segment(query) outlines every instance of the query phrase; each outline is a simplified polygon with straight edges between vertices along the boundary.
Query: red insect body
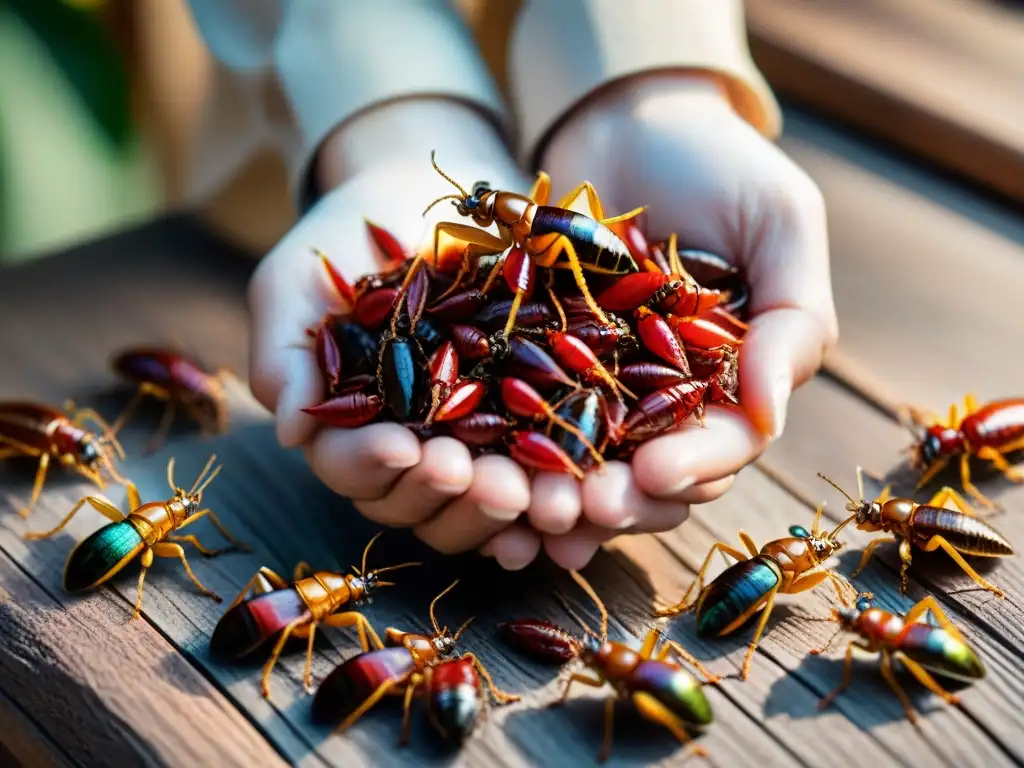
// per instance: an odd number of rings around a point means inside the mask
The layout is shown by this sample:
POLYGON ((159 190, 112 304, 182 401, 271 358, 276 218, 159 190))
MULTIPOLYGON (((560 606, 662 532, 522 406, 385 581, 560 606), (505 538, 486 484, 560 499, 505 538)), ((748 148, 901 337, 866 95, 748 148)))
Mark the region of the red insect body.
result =
POLYGON ((613 400, 604 399, 604 412, 605 416, 607 440, 614 445, 620 444, 624 436, 624 423, 628 412, 628 408, 623 400, 618 398, 611 399, 613 400))
POLYGON ((503 436, 512 425, 510 421, 497 414, 477 412, 463 418, 449 422, 452 435, 463 442, 471 445, 480 446, 491 445, 503 436))
POLYGON ((354 428, 368 423, 377 417, 383 408, 383 401, 379 396, 362 392, 352 392, 328 400, 317 405, 302 409, 303 412, 315 417, 320 421, 330 426, 345 428, 354 428))
POLYGON ((684 373, 689 374, 690 368, 684 349, 672 328, 664 318, 645 307, 640 307, 637 311, 638 323, 637 330, 641 340, 646 348, 653 354, 674 366, 684 373))
POLYGON ((638 266, 642 269, 649 257, 650 249, 648 241, 637 223, 637 218, 633 218, 626 221, 608 225, 609 227, 626 245, 638 266))
POLYGON ((434 415, 434 421, 448 421, 462 418, 472 413, 480 404, 487 390, 485 383, 479 380, 471 380, 463 379, 453 387, 450 394, 439 406, 434 415))
POLYGON ((478 312, 484 305, 485 297, 479 290, 470 290, 450 295, 427 309, 428 313, 447 320, 461 320, 470 318, 478 312))
POLYGON ((411 279, 406 291, 406 311, 410 320, 410 330, 415 328, 424 311, 428 298, 430 287, 429 275, 425 265, 420 265, 411 279))
POLYGON ((509 338, 509 361, 513 373, 538 388, 547 389, 562 386, 576 387, 577 385, 544 349, 530 340, 516 336, 509 338))
POLYGON ((623 426, 625 437, 631 441, 642 441, 657 435, 680 424, 700 406, 708 386, 708 382, 704 380, 693 380, 652 392, 641 400, 628 415, 623 426))
POLYGON ((367 328, 378 328, 388 319, 394 309, 399 293, 399 289, 392 287, 383 287, 368 291, 362 294, 356 299, 353 309, 353 317, 361 325, 367 328))
POLYGON ((329 259, 325 253, 316 251, 323 264, 329 280, 339 296, 345 303, 347 307, 351 308, 355 304, 356 298, 356 293, 352 286, 341 274, 329 259))
POLYGON ((631 311, 644 304, 648 301, 664 286, 671 280, 670 276, 665 274, 649 272, 638 272, 621 277, 610 287, 597 296, 597 302, 602 308, 615 312, 631 311))
POLYGON ((454 324, 449 329, 451 337, 459 356, 468 360, 485 359, 490 353, 490 345, 487 335, 482 331, 470 325, 454 324))
POLYGON ((567 630, 545 621, 537 619, 519 619, 497 625, 507 640, 514 646, 539 660, 561 664, 572 660, 578 657, 582 646, 580 640, 567 630))
POLYGON ((328 325, 322 323, 317 330, 315 336, 315 342, 316 356, 319 368, 327 379, 330 391, 335 391, 339 383, 342 371, 342 363, 340 350, 334 337, 328 325))
POLYGON ((340 395, 362 391, 371 385, 376 384, 376 377, 371 374, 360 374, 346 378, 340 382, 335 390, 335 394, 340 395))
POLYGON ((594 353, 583 341, 570 334, 559 331, 550 331, 548 335, 548 340, 555 356, 562 365, 576 373, 585 374, 601 365, 594 353))
POLYGON ((546 417, 551 411, 549 405, 537 391, 523 380, 511 377, 505 377, 501 383, 501 396, 503 402, 511 414, 524 418, 537 419, 546 417))
POLYGON ((450 743, 459 744, 468 736, 475 726, 479 713, 483 693, 481 680, 471 658, 456 658, 439 663, 427 668, 424 694, 427 701, 428 718, 436 730, 450 743))
POLYGON ((702 312, 699 315, 700 319, 713 323, 732 335, 737 338, 742 338, 749 329, 749 325, 742 321, 723 306, 718 306, 702 312))
POLYGON ((692 318, 682 318, 670 317, 668 322, 685 346, 689 348, 712 349, 723 346, 737 347, 741 344, 742 340, 712 321, 700 317, 692 318))
POLYGON ((693 316, 717 306, 721 303, 723 296, 719 291, 703 289, 694 282, 685 280, 671 280, 655 295, 654 302, 660 310, 671 315, 680 316, 693 316))
POLYGON ((432 385, 449 388, 454 385, 458 377, 459 362, 457 353, 452 342, 447 341, 441 344, 431 357, 429 364, 429 374, 432 385))
POLYGON ((633 391, 642 392, 649 392, 685 382, 688 377, 681 371, 676 368, 653 362, 639 362, 624 366, 619 370, 618 379, 633 391))
POLYGON ((570 317, 566 331, 586 344, 598 357, 609 356, 622 345, 624 340, 629 338, 629 328, 617 323, 607 325, 600 323, 590 315, 583 317, 570 317))
POLYGON ((393 264, 401 264, 406 261, 408 257, 398 240, 391 232, 384 228, 379 226, 368 220, 364 219, 369 235, 384 256, 393 264))
POLYGON ((525 298, 532 294, 535 276, 535 268, 533 260, 524 248, 516 246, 511 249, 505 258, 503 266, 503 276, 512 294, 521 293, 525 298))
POLYGON ((1002 448, 1008 444, 1017 442, 1024 438, 1024 397, 993 402, 985 405, 962 420, 960 430, 967 444, 975 451, 981 447, 1002 448))
POLYGON ((521 464, 544 471, 573 474, 579 479, 583 479, 583 473, 573 462, 563 449, 556 444, 553 440, 542 433, 533 431, 513 432, 510 447, 510 455, 521 464))
MULTIPOLYGON (((513 299, 504 299, 491 302, 475 315, 474 321, 476 325, 491 332, 503 329, 512 309, 513 299)), ((516 326, 523 328, 533 328, 548 324, 552 319, 552 312, 546 304, 538 302, 528 302, 520 304, 516 316, 516 326)))

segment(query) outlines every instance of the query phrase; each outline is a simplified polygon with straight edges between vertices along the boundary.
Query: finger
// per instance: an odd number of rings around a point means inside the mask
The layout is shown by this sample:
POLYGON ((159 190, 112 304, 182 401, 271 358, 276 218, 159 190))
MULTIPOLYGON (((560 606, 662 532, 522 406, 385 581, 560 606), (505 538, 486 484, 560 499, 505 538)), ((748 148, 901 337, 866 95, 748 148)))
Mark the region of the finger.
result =
POLYGON ((695 505, 708 503, 720 497, 730 490, 734 484, 736 475, 732 474, 724 478, 694 485, 681 493, 675 500, 686 504, 695 505))
POLYGON ((316 420, 300 410, 321 401, 324 394, 324 382, 317 369, 315 354, 305 334, 305 328, 312 326, 321 314, 318 302, 304 298, 307 294, 297 275, 309 273, 300 269, 284 279, 277 276, 278 270, 268 257, 250 283, 248 303, 251 317, 250 353, 250 388, 258 402, 275 414, 277 439, 285 447, 293 447, 309 440, 318 426, 316 420))
POLYGON ((416 536, 433 548, 448 555, 479 547, 513 522, 528 508, 530 501, 530 481, 521 467, 509 458, 490 454, 474 461, 472 484, 466 493, 449 504, 433 518, 415 527, 416 536))
POLYGON ((357 504, 359 511, 367 518, 382 525, 395 526, 409 526, 421 523, 429 519, 444 505, 470 488, 473 475, 472 457, 464 444, 449 437, 438 437, 423 443, 420 462, 402 475, 388 493, 379 499, 362 501, 357 504))
POLYGON ((521 570, 531 563, 539 554, 542 542, 540 533, 525 526, 519 525, 512 525, 494 536, 480 551, 486 556, 494 557, 501 567, 510 571, 521 570))
POLYGON ((385 495, 404 472, 419 463, 421 456, 421 443, 411 431, 397 424, 381 423, 354 429, 329 429, 319 432, 306 453, 313 471, 326 485, 337 493, 357 501, 378 499, 385 495))
POLYGON ((527 511, 527 518, 531 526, 539 532, 557 534, 569 532, 575 525, 581 513, 582 505, 579 482, 572 476, 556 473, 538 472, 532 482, 530 507, 527 511))
POLYGON ((829 333, 823 322, 806 310, 793 308, 781 308, 768 311, 753 318, 741 349, 739 360, 739 398, 743 408, 760 431, 775 438, 781 436, 785 426, 789 400, 793 390, 808 380, 820 369, 825 350, 834 343, 835 336, 829 333))
POLYGON ((543 546, 549 557, 559 566, 567 570, 579 570, 585 567, 595 555, 601 544, 619 534, 620 532, 597 526, 584 520, 573 530, 564 534, 545 534, 543 538, 543 546))
POLYGON ((682 499, 684 491, 698 484, 721 479, 735 473, 759 455, 767 445, 767 438, 758 433, 744 412, 736 408, 709 406, 706 411, 706 427, 702 427, 692 418, 676 430, 647 442, 637 449, 632 461, 633 474, 638 488, 644 493, 656 499, 682 499))
POLYGON ((643 493, 637 485, 630 465, 618 461, 606 463, 599 471, 588 473, 582 486, 583 513, 586 520, 599 527, 621 531, 636 525, 649 517, 656 518, 673 515, 684 506, 674 502, 655 499, 643 493))

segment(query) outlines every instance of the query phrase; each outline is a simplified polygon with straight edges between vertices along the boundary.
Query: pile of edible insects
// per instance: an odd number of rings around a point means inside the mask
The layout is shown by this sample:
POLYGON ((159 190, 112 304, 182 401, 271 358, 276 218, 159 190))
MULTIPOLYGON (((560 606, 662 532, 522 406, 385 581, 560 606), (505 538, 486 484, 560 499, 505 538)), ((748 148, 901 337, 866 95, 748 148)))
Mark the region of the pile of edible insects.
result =
MULTIPOLYGON (((351 285, 324 253, 322 264, 345 309, 309 330, 328 394, 323 402, 306 410, 329 426, 356 427, 381 419, 406 424, 422 437, 449 433, 477 451, 504 451, 527 467, 581 474, 610 457, 620 457, 714 403, 736 405, 738 352, 746 327, 747 288, 739 271, 714 253, 681 249, 676 237, 650 244, 643 233, 640 209, 608 219, 594 190, 584 183, 552 207, 547 205, 549 182, 543 173, 528 197, 476 184, 471 194, 437 169, 459 192, 448 196, 466 223, 439 223, 432 249, 409 255, 383 227, 366 225, 390 267, 351 285)), ((839 686, 819 702, 823 709, 851 684, 853 648, 879 653, 883 677, 915 723, 917 715, 891 668, 897 660, 922 685, 951 705, 959 701, 939 680, 974 681, 985 677, 985 666, 933 596, 924 597, 902 615, 883 610, 851 585, 881 541, 898 542, 900 592, 906 593, 914 552, 943 552, 971 581, 1001 599, 1004 591, 977 573, 967 560, 1013 556, 1013 545, 949 486, 924 503, 891 495, 889 486, 871 501, 858 468, 856 496, 821 475, 844 498, 848 518, 825 530, 820 506, 810 529, 797 525, 761 545, 739 530, 739 548, 721 540, 711 547, 692 584, 676 604, 653 611, 665 621, 692 612, 697 634, 711 640, 753 629, 738 679, 746 679, 779 594, 797 595, 820 587, 835 595, 836 607, 827 619, 851 635, 839 686), (848 578, 826 564, 842 547, 843 529, 876 533, 848 578), (709 581, 707 573, 717 552, 731 564, 709 581)), ((311 715, 344 732, 387 696, 403 700, 402 744, 409 738, 413 700, 417 698, 438 735, 456 746, 471 735, 488 704, 509 705, 520 698, 497 687, 481 659, 460 647, 469 619, 453 632, 437 620, 435 608, 454 583, 429 603, 429 628, 376 630, 363 611, 379 589, 394 585, 382 575, 421 565, 409 562, 371 568, 368 561, 376 535, 350 574, 297 564, 290 579, 260 567, 225 611, 210 639, 210 651, 221 664, 262 655, 261 694, 270 699, 272 675, 291 638, 306 640, 305 688, 314 696, 311 715), (361 649, 315 685, 310 664, 317 627, 355 628, 361 649)), ((26 540, 50 539, 86 506, 110 520, 69 552, 63 586, 72 593, 98 588, 134 562, 140 567, 132 619, 141 616, 146 574, 157 558, 176 559, 201 595, 222 602, 191 570, 183 543, 207 557, 251 549, 228 532, 212 509, 202 507, 203 493, 220 472, 212 456, 188 489, 176 485, 173 457, 167 464, 168 498, 145 500, 116 464, 126 456, 117 435, 145 397, 164 403, 163 417, 148 450, 160 447, 178 411, 213 434, 228 429, 224 376, 172 349, 148 347, 124 350, 111 363, 136 394, 113 424, 94 410, 24 401, 0 402, 0 457, 37 461, 32 493, 20 514, 28 517, 53 466, 76 472, 102 489, 110 480, 126 486, 123 511, 98 494, 83 497, 52 530, 25 532, 26 540), (209 550, 187 527, 204 518, 220 532, 227 546, 209 550)), ((707 750, 691 741, 715 720, 703 686, 720 681, 684 648, 651 628, 636 648, 608 637, 609 613, 581 574, 570 574, 599 610, 599 631, 580 621, 583 637, 540 618, 517 618, 497 627, 515 649, 565 668, 564 702, 573 684, 610 688, 600 760, 612 751, 614 702, 623 700, 701 755, 707 750)), ((962 417, 953 405, 946 419, 907 406, 900 418, 916 435, 909 453, 923 485, 948 463, 958 462, 962 490, 984 507, 995 506, 971 481, 970 460, 987 460, 1014 482, 1024 477, 1004 456, 1024 447, 1024 398, 981 404, 967 395, 962 417)))
POLYGON ((445 196, 470 223, 440 223, 435 229, 434 248, 407 254, 389 231, 368 222, 369 234, 390 263, 386 270, 350 283, 326 254, 320 254, 330 281, 345 309, 309 330, 326 384, 327 400, 306 410, 326 425, 353 428, 384 419, 408 425, 422 437, 450 434, 477 451, 502 451, 529 468, 579 475, 608 458, 628 456, 639 444, 679 425, 694 413, 701 421, 707 403, 737 404, 737 354, 747 327, 743 321, 748 294, 741 271, 717 254, 680 247, 677 236, 649 244, 641 227, 642 209, 607 218, 594 189, 585 183, 552 206, 547 205, 549 182, 542 173, 529 197, 476 184, 471 194, 437 168, 459 193, 445 196), (501 236, 486 231, 493 224, 501 236))

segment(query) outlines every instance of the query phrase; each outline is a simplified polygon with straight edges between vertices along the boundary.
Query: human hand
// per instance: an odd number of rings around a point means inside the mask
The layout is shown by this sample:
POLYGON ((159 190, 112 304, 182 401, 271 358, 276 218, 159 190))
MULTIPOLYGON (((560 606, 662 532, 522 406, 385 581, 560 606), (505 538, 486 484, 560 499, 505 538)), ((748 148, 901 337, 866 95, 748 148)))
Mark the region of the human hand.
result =
POLYGON ((333 304, 320 263, 310 249, 322 249, 350 281, 383 267, 366 232, 364 217, 385 226, 410 248, 431 235, 433 222, 454 217, 450 206, 437 206, 426 220, 421 214, 427 202, 452 190, 429 165, 430 150, 436 149, 439 165, 467 185, 484 178, 499 188, 528 190, 529 180, 521 176, 492 127, 474 112, 455 103, 403 102, 358 119, 338 132, 319 153, 319 171, 323 188, 332 189, 263 260, 252 280, 248 296, 252 318, 251 385, 255 397, 275 414, 278 439, 286 447, 302 446, 315 474, 331 489, 350 498, 365 517, 387 526, 412 526, 417 536, 443 553, 476 548, 513 522, 529 505, 530 489, 526 473, 508 457, 488 456, 472 460, 465 445, 445 436, 421 443, 411 431, 395 423, 379 423, 356 429, 317 428, 317 422, 300 410, 321 401, 325 390, 304 330, 318 322, 333 304))
POLYGON ((744 267, 751 290, 750 327, 739 355, 741 409, 710 406, 705 430, 690 420, 679 429, 639 447, 630 465, 614 461, 579 484, 569 477, 547 477, 545 498, 535 491, 527 517, 535 530, 517 527, 497 535, 484 550, 508 562, 525 565, 542 544, 554 561, 567 568, 582 568, 603 542, 617 534, 671 529, 688 517, 689 505, 713 500, 730 488, 735 472, 757 457, 784 426, 790 393, 818 370, 825 350, 836 342, 838 330, 831 288, 824 203, 816 186, 800 168, 738 116, 712 81, 699 76, 657 75, 630 82, 587 104, 558 130, 546 148, 540 165, 553 179, 553 200, 584 179, 593 183, 609 216, 646 204, 648 233, 653 242, 678 232, 681 246, 713 251, 744 267))

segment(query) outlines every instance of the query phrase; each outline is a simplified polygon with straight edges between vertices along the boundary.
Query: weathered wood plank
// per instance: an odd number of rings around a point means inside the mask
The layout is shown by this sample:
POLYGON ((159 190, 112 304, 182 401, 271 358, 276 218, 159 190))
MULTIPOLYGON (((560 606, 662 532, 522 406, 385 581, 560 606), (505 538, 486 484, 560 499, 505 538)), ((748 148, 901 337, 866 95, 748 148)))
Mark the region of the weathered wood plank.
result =
POLYGON ((1016 198, 1024 201, 1024 107, 1019 96, 1024 76, 1024 58, 1020 54, 1020 40, 1024 38, 1024 17, 1017 8, 999 2, 952 0, 862 0, 854 3, 807 0, 751 0, 746 6, 753 56, 773 87, 785 97, 806 103, 1016 198))

